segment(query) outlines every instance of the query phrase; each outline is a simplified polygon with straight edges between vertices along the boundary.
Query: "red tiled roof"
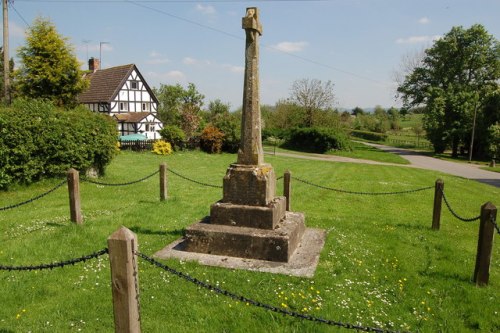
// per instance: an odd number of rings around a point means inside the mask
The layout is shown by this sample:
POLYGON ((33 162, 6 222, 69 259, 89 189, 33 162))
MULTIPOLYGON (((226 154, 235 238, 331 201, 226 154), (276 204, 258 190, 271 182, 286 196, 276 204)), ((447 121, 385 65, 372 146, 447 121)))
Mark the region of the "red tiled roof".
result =
POLYGON ((128 77, 136 65, 133 64, 126 65, 100 70, 86 75, 85 78, 90 79, 90 86, 86 91, 79 95, 78 99, 80 103, 98 103, 100 102, 109 103, 113 98, 122 86, 124 82, 128 77))

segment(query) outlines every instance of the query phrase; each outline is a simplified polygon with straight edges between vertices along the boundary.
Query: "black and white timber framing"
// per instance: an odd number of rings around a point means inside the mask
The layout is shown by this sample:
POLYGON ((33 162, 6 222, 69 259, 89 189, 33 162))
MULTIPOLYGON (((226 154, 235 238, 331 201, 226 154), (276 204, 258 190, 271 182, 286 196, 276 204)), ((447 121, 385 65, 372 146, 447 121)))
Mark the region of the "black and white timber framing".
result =
POLYGON ((128 65, 121 66, 100 70, 96 70, 86 75, 90 82, 89 88, 79 96, 79 102, 86 106, 93 111, 107 114, 117 120, 119 134, 124 135, 140 133, 146 135, 148 139, 153 139, 160 138, 158 132, 163 126, 162 122, 157 118, 158 105, 159 103, 156 97, 137 68, 133 63, 128 65))

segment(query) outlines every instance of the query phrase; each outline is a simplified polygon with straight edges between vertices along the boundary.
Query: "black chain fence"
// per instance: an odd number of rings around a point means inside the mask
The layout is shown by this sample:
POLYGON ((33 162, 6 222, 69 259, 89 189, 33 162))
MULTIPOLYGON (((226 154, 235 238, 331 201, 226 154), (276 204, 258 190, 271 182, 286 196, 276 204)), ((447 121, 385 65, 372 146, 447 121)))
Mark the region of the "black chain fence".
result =
POLYGON ((22 266, 10 266, 0 265, 0 270, 13 271, 24 271, 43 270, 48 269, 59 268, 64 267, 69 265, 73 265, 80 262, 84 262, 88 260, 97 258, 103 255, 108 253, 108 249, 105 248, 101 250, 88 255, 83 256, 81 257, 53 263, 36 265, 22 266))
POLYGON ((239 301, 277 313, 288 316, 310 321, 359 331, 370 332, 393 333, 400 331, 395 331, 358 325, 331 320, 297 312, 283 309, 270 305, 256 301, 246 297, 238 295, 197 279, 185 273, 176 270, 155 260, 141 253, 136 253, 136 255, 153 265, 160 268, 185 280, 203 288, 210 290, 233 299, 239 301))
POLYGON ((196 184, 208 187, 218 188, 222 188, 222 186, 205 183, 189 178, 175 171, 170 168, 166 168, 173 174, 179 176, 179 177, 191 182, 196 183, 196 184))
POLYGON ((494 227, 496 230, 499 235, 500 233, 500 228, 496 222, 496 220, 494 216, 492 214, 490 222, 494 225, 494 227))
POLYGON ((47 191, 28 200, 18 203, 2 207, 0 207, 0 211, 16 208, 23 205, 33 202, 49 194, 66 184, 67 183, 66 179, 58 184, 53 188, 47 191))
POLYGON ((337 192, 349 194, 370 195, 390 195, 407 194, 427 190, 434 188, 434 186, 423 187, 421 188, 409 190, 402 191, 386 192, 372 192, 352 191, 339 189, 325 186, 312 183, 312 182, 295 177, 292 178, 295 179, 300 182, 304 183, 308 185, 327 190, 329 190, 337 192))
POLYGON ((443 199, 448 209, 453 216, 458 219, 464 222, 472 222, 476 221, 480 219, 481 215, 475 217, 469 218, 465 218, 458 215, 452 208, 445 195, 444 190, 441 189, 441 194, 442 192, 443 199))
POLYGON ((150 178, 159 173, 159 169, 151 174, 140 179, 124 183, 108 183, 96 181, 93 180, 88 178, 84 178, 81 180, 83 180, 90 183, 103 186, 126 186, 138 183, 146 180, 150 178))

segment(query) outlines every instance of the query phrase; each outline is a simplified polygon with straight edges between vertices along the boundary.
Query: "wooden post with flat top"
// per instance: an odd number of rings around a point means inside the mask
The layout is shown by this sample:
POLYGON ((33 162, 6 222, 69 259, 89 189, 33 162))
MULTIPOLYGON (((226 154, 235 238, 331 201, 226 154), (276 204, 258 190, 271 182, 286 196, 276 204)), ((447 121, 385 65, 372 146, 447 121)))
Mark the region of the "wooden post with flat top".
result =
POLYGON ((435 183, 434 203, 433 212, 432 229, 435 230, 439 230, 440 228, 441 210, 442 206, 442 202, 444 187, 444 181, 440 179, 437 179, 435 183))
POLYGON ((477 286, 483 286, 488 284, 489 280, 489 272, 494 236, 495 232, 494 223, 496 222, 497 208, 490 202, 486 202, 481 208, 481 210, 478 243, 475 268, 473 280, 477 286))
POLYGON ((167 186, 168 186, 167 169, 167 164, 164 162, 160 164, 159 174, 160 180, 160 201, 164 201, 167 199, 168 195, 168 191, 167 186))
POLYGON ((284 192, 283 194, 286 198, 286 211, 291 211, 291 172, 288 170, 286 170, 284 174, 284 192))
POLYGON ((79 172, 72 168, 68 170, 67 177, 68 187, 70 206, 70 217, 71 221, 77 224, 83 224, 83 217, 81 211, 81 206, 79 186, 79 172))
POLYGON ((139 289, 138 280, 138 273, 136 253, 138 250, 137 236, 131 231, 125 227, 121 227, 108 238, 108 247, 111 272, 111 281, 115 330, 116 333, 140 333, 139 289))

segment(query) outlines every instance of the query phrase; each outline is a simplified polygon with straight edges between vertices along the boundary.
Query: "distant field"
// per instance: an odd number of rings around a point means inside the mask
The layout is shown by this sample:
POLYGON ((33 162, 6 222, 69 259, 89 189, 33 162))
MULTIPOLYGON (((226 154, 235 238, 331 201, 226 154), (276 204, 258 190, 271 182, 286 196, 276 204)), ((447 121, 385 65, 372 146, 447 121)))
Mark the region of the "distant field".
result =
MULTIPOLYGON (((292 210, 305 213, 307 226, 326 230, 328 234, 315 276, 311 279, 202 266, 194 263, 175 260, 161 261, 175 269, 218 287, 279 308, 342 322, 399 331, 426 332, 500 332, 500 248, 497 241, 493 249, 489 287, 478 288, 471 281, 476 255, 478 224, 459 222, 443 207, 441 231, 431 231, 433 189, 400 195, 342 194, 332 189, 363 192, 386 192, 412 190, 433 185, 437 178, 444 178, 447 197, 458 213, 466 217, 479 215, 479 206, 488 200, 499 206, 500 189, 461 178, 435 172, 404 167, 324 162, 265 155, 279 177, 288 169, 292 171, 292 210), (303 184, 299 179, 324 187, 303 184)), ((48 263, 78 257, 106 247, 106 238, 123 225, 137 233, 141 253, 151 255, 180 237, 184 228, 209 214, 209 206, 222 197, 222 189, 197 184, 169 173, 169 200, 159 203, 157 175, 134 185, 111 187, 81 182, 81 190, 84 225, 78 226, 69 222, 67 189, 63 187, 41 199, 17 208, 0 211, 0 265, 12 266, 48 263)), ((113 317, 108 256, 104 256, 71 266, 40 271, 0 271, 0 332, 113 332, 113 317)), ((139 280, 142 332, 350 332, 348 330, 280 315, 211 292, 139 260, 139 280)), ((165 158, 145 153, 123 152, 113 161, 103 182, 118 183, 135 180, 155 172, 164 160, 172 170, 199 182, 219 186, 229 164, 237 160, 232 154, 210 155, 199 152, 181 152, 165 158)), ((54 179, 0 193, 0 207, 17 203, 53 188, 61 179, 54 179)), ((277 181, 278 193, 282 193, 282 181, 277 181)))

